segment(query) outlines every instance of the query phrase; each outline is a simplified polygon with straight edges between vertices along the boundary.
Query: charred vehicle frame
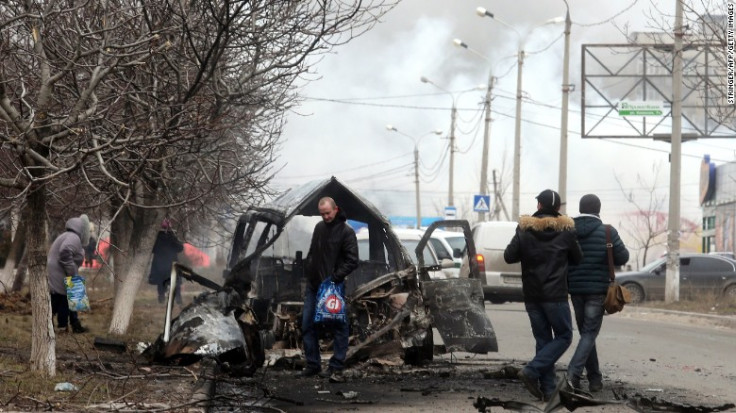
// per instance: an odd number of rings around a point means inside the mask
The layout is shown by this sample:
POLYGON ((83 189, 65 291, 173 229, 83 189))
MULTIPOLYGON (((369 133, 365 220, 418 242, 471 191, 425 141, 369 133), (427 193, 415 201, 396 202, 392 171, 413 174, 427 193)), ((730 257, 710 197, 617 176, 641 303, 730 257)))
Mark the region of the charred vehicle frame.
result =
MULTIPOLYGON (((326 195, 332 197, 349 218, 368 228, 370 246, 368 257, 360 257, 359 267, 346 279, 346 298, 351 326, 350 341, 346 363, 351 364, 371 357, 399 353, 409 365, 432 360, 434 350, 433 327, 440 333, 446 351, 461 351, 483 353, 499 351, 495 333, 486 313, 470 226, 466 220, 438 221, 429 227, 417 246, 416 253, 420 263, 414 265, 407 250, 402 246, 386 218, 368 201, 333 177, 327 180, 312 182, 290 190, 266 205, 250 207, 240 218, 236 226, 222 286, 203 278, 184 266, 174 265, 177 277, 193 280, 214 290, 200 295, 174 319, 166 331, 147 352, 154 361, 186 363, 208 355, 233 365, 244 374, 250 374, 263 364, 267 349, 297 349, 301 346, 300 325, 304 286, 304 266, 312 228, 319 216, 318 200, 326 195), (425 266, 421 258, 432 232, 438 228, 462 230, 467 244, 467 258, 459 278, 430 279, 429 271, 441 270, 436 266, 425 266), (299 220, 310 223, 294 229, 286 226, 299 220)), ((322 349, 329 349, 330 342, 327 336, 322 349)))

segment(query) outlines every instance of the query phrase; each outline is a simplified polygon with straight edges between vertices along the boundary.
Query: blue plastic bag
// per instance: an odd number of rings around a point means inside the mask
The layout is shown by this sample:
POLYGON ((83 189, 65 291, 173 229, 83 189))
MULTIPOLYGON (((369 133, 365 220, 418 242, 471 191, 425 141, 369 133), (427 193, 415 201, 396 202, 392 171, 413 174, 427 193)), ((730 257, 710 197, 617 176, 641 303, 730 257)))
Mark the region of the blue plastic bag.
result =
POLYGON ((75 275, 71 276, 65 277, 65 284, 66 288, 68 305, 70 311, 80 312, 89 311, 90 309, 89 299, 86 290, 86 281, 83 276, 75 275))
POLYGON ((335 283, 328 279, 321 284, 317 294, 317 301, 314 319, 314 324, 326 324, 330 323, 335 324, 347 324, 347 315, 345 302, 344 283, 335 283))

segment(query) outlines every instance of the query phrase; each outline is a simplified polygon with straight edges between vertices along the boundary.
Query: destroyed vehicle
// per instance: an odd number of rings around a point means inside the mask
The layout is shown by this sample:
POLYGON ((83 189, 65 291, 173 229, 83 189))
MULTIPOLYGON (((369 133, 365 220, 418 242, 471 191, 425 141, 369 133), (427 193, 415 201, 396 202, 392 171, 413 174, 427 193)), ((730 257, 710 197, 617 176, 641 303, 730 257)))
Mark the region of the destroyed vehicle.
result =
MULTIPOLYGON (((152 352, 158 360, 190 360, 181 353, 219 355, 218 351, 241 356, 249 371, 264 361, 264 352, 270 349, 299 349, 301 345, 300 328, 305 283, 304 268, 313 228, 319 220, 318 199, 327 196, 332 197, 354 225, 367 228, 369 243, 367 256, 360 256, 359 266, 345 281, 350 326, 350 340, 346 363, 350 364, 372 357, 395 354, 404 358, 405 363, 416 364, 431 360, 434 352, 433 327, 440 333, 444 350, 484 353, 497 351, 497 341, 492 325, 486 314, 470 227, 465 220, 439 221, 430 226, 411 254, 402 246, 387 220, 374 206, 333 177, 291 189, 267 205, 252 207, 238 220, 224 276, 224 287, 213 293, 204 293, 175 319, 165 340, 159 339, 152 352), (467 258, 458 278, 430 279, 429 272, 442 270, 439 266, 426 266, 422 257, 431 233, 439 227, 463 232, 467 243, 467 258), (203 325, 215 322, 218 311, 224 318, 236 318, 238 323, 217 321, 221 326, 238 324, 246 337, 238 344, 230 338, 224 343, 216 344, 221 337, 203 325), (216 307, 216 311, 193 317, 190 313, 205 313, 197 308, 197 303, 216 307), (197 339, 193 343, 186 343, 187 335, 197 339), (411 255, 418 257, 418 264, 412 264, 411 255), (202 337, 212 335, 209 344, 202 337), (208 294, 218 298, 202 298, 208 294)), ((197 274, 177 264, 177 274, 196 281, 197 274)), ((329 340, 322 340, 324 350, 329 350, 329 340)))

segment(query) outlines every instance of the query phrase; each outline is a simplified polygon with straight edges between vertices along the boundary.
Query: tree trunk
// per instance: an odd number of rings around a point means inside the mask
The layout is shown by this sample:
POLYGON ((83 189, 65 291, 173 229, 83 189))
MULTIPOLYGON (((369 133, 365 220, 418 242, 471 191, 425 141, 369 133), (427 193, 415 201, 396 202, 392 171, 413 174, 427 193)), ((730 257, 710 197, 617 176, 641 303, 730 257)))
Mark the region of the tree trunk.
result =
POLYGON ((26 241, 28 268, 32 306, 32 344, 30 361, 31 371, 38 371, 48 377, 54 377, 56 372, 55 337, 53 327, 46 265, 47 257, 47 239, 46 204, 45 188, 41 186, 35 186, 28 195, 26 206, 28 217, 26 241))
POLYGON ((26 220, 22 219, 19 224, 6 259, 4 267, 0 273, 0 294, 12 291, 11 290, 16 276, 15 269, 16 265, 20 262, 19 256, 23 257, 23 248, 25 247, 26 229, 26 220))
POLYGON ((148 271, 148 264, 163 213, 153 210, 147 210, 138 212, 132 234, 128 250, 128 261, 129 265, 119 291, 116 295, 109 332, 111 334, 121 335, 126 333, 134 307, 135 300, 139 290, 141 282, 148 271))
MULTIPOLYGON (((112 260, 114 295, 116 298, 128 272, 130 256, 128 248, 132 232, 133 222, 130 217, 128 208, 126 206, 111 224, 111 231, 109 240, 110 244, 108 258, 112 260)), ((119 205, 113 204, 113 215, 119 205)))

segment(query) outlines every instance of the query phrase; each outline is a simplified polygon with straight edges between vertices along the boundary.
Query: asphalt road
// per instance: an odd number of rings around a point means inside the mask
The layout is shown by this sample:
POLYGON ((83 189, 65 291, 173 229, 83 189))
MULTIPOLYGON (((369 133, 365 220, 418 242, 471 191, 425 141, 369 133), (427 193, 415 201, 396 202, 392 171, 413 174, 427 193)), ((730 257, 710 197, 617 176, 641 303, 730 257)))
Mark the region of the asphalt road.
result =
MULTIPOLYGON (((700 393, 706 400, 736 402, 736 328, 720 326, 722 320, 671 312, 629 306, 621 313, 605 317, 601 333, 597 341, 598 351, 603 373, 608 382, 618 381, 640 385, 654 397, 663 388, 679 388, 700 393)), ((488 305, 487 309, 499 341, 499 358, 527 360, 534 352, 534 342, 522 303, 507 303, 500 305, 488 305)), ((565 369, 572 355, 579 336, 576 330, 573 343, 557 365, 565 369)))
MULTIPOLYGON (((461 353, 438 355, 431 364, 421 367, 404 366, 399 359, 394 365, 386 359, 359 365, 346 371, 346 383, 333 384, 321 378, 294 379, 294 371, 279 369, 264 370, 255 381, 269 390, 270 398, 263 399, 257 396, 263 392, 257 388, 246 399, 249 404, 255 399, 279 411, 302 413, 348 411, 364 413, 478 412, 473 403, 479 396, 510 402, 523 403, 541 410, 546 406, 532 397, 515 377, 489 377, 509 365, 519 369, 534 353, 534 344, 527 316, 521 303, 509 303, 501 305, 488 305, 487 309, 499 341, 499 352, 480 355, 461 353), (347 400, 345 395, 353 393, 356 398, 347 400)), ((582 413, 604 413, 636 411, 623 405, 621 400, 641 400, 645 405, 654 400, 690 406, 714 407, 736 402, 736 359, 733 355, 736 345, 736 318, 729 319, 731 327, 718 326, 723 321, 697 316, 651 310, 629 306, 621 313, 605 318, 602 333, 598 341, 604 379, 604 389, 596 398, 620 403, 576 409, 582 413)), ((233 407, 245 405, 232 395, 242 395, 250 380, 239 383, 227 379, 215 387, 224 404, 209 411, 251 411, 233 407)), ((564 372, 575 348, 571 347, 558 364, 558 373, 564 372)), ((499 407, 491 407, 490 412, 509 411, 499 407)), ((576 331, 573 347, 579 337, 576 331)))

